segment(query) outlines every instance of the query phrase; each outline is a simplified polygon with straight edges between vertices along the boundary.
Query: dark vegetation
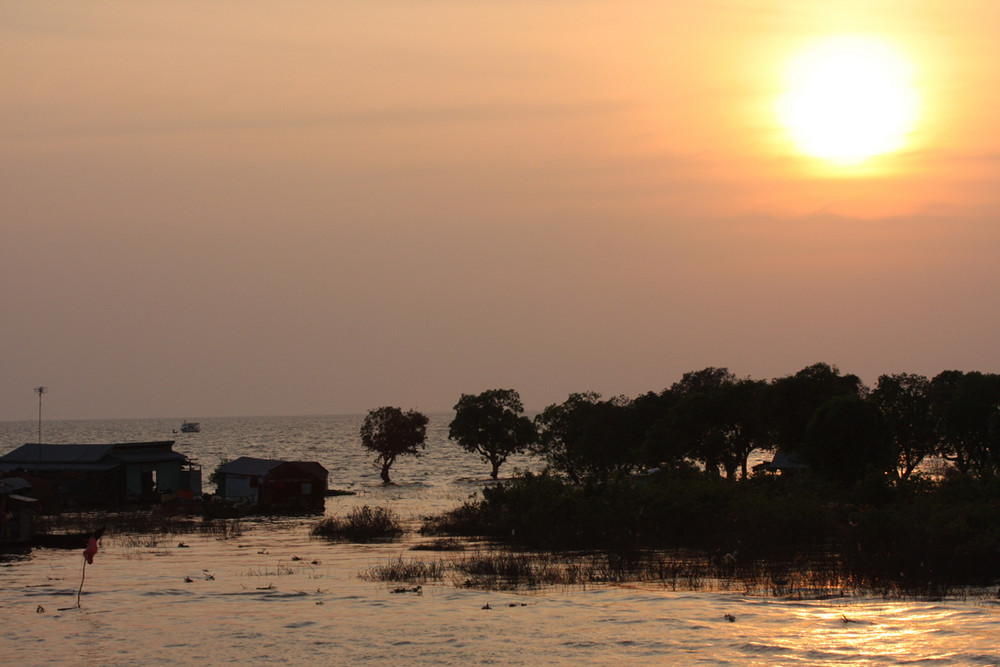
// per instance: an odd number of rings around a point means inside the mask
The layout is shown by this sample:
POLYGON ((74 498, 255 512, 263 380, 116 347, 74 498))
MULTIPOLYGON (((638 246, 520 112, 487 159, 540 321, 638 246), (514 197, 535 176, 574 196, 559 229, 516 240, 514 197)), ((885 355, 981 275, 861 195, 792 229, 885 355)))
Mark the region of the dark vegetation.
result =
POLYGON ((362 444, 365 449, 375 454, 375 464, 380 467, 380 475, 385 485, 390 483, 390 468, 397 458, 402 455, 420 456, 421 450, 425 447, 426 429, 429 419, 421 413, 414 410, 403 412, 399 407, 385 406, 368 411, 360 431, 362 444))
POLYGON ((467 451, 478 454, 491 465, 491 477, 497 480, 499 468, 511 454, 523 452, 534 441, 536 434, 531 420, 523 415, 524 409, 518 392, 511 389, 485 391, 477 396, 463 394, 455 407, 455 416, 450 425, 449 438, 455 441, 467 451))
POLYGON ((222 539, 234 538, 243 534, 245 522, 238 518, 203 519, 199 517, 160 514, 155 511, 113 513, 109 512, 65 513, 33 516, 34 532, 51 534, 92 533, 103 527, 105 537, 117 538, 140 535, 163 535, 206 534, 222 539))
POLYGON ((862 484, 850 489, 839 489, 805 475, 795 480, 757 478, 738 485, 685 475, 664 474, 639 481, 625 478, 593 484, 575 485, 549 475, 529 475, 508 484, 485 489, 482 499, 425 522, 425 534, 484 536, 518 548, 562 552, 585 549, 612 551, 635 558, 648 549, 695 552, 715 574, 736 574, 748 567, 784 571, 818 568, 865 588, 903 586, 919 589, 943 585, 987 585, 997 580, 1000 549, 1000 482, 955 477, 936 484, 923 481, 894 485, 862 484))
MULTIPOLYGON (((424 524, 424 534, 486 537, 513 548, 557 552, 595 549, 617 554, 621 562, 665 571, 651 552, 696 553, 673 577, 734 574, 778 590, 787 580, 836 581, 851 588, 924 590, 996 583, 1000 571, 1000 375, 948 370, 930 379, 912 374, 882 375, 873 390, 828 364, 814 364, 790 376, 768 381, 737 378, 726 369, 711 368, 689 373, 663 392, 604 400, 596 393, 573 394, 562 404, 549 406, 534 418, 530 449, 546 461, 547 470, 484 489, 483 496, 424 524), (797 464, 778 473, 748 469, 748 458, 754 450, 769 451, 797 464), (921 463, 939 462, 936 473, 922 473, 921 463)), ((461 398, 451 437, 499 467, 474 441, 492 442, 489 427, 519 415, 519 398, 507 412, 498 411, 486 394, 461 398)), ((502 563, 491 558, 498 572, 482 578, 504 579, 502 563)), ((573 576, 561 575, 531 575, 532 580, 573 576)))
POLYGON ((312 535, 332 540, 342 540, 356 542, 367 542, 397 538, 404 532, 398 518, 391 509, 380 507, 365 506, 352 509, 345 518, 335 517, 329 517, 321 520, 315 524, 312 530, 312 535))

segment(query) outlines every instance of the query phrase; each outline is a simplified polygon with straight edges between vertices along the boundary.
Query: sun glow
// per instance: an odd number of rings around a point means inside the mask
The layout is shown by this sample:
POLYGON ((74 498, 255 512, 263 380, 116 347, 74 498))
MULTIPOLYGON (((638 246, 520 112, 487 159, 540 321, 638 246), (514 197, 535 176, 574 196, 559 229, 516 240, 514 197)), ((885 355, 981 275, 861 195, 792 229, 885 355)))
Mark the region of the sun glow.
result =
POLYGON ((912 82, 912 68, 900 55, 885 43, 869 38, 845 36, 822 40, 796 57, 789 67, 786 91, 778 101, 778 112, 781 122, 800 151, 833 164, 847 166, 860 164, 875 156, 896 151, 903 147, 917 119, 918 97, 912 82))

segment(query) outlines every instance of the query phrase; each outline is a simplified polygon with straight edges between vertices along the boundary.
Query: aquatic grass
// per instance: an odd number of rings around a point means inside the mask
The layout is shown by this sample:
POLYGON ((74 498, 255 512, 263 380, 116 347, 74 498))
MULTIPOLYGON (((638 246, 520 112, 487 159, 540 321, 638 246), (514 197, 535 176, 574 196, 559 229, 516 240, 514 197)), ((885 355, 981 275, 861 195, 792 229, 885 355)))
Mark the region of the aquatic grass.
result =
POLYGON ((431 581, 442 581, 447 567, 442 561, 423 561, 416 559, 405 559, 400 556, 386 563, 372 566, 358 575, 361 578, 369 581, 415 583, 425 583, 431 581))
POLYGON ((889 598, 910 596, 933 597, 956 592, 940 588, 923 590, 901 588, 888 583, 880 585, 845 575, 842 565, 829 555, 816 562, 780 563, 757 562, 734 565, 723 563, 705 554, 687 551, 637 551, 546 552, 542 551, 521 552, 501 549, 487 549, 433 562, 398 559, 362 572, 359 577, 373 581, 394 581, 416 583, 444 580, 449 574, 451 583, 456 587, 486 590, 535 590, 545 587, 577 587, 630 585, 657 586, 674 591, 738 591, 746 595, 802 599, 870 595, 889 598))
POLYGON ((33 521, 36 532, 66 533, 77 532, 92 532, 103 527, 106 535, 115 537, 145 535, 162 535, 207 534, 226 539, 243 535, 245 523, 237 519, 205 519, 195 516, 182 516, 162 514, 154 511, 140 511, 142 512, 72 513, 65 513, 57 515, 37 515, 33 521))
POLYGON ((414 551, 462 551, 466 549, 466 543, 460 540, 453 538, 439 538, 427 542, 423 542, 413 545, 410 549, 414 551))
POLYGON ((397 516, 391 509, 383 507, 373 507, 366 505, 351 510, 345 518, 335 517, 330 517, 323 519, 314 525, 311 532, 313 536, 321 537, 331 540, 342 540, 356 542, 368 542, 378 540, 388 540, 398 538, 404 532, 397 516))
POLYGON ((226 540, 236 538, 242 536, 244 532, 244 523, 240 519, 232 518, 204 520, 200 528, 200 533, 213 535, 218 539, 226 540))
POLYGON ((461 587, 491 590, 513 590, 519 588, 537 588, 547 585, 570 585, 582 583, 571 568, 567 568, 560 564, 558 556, 552 554, 493 551, 472 554, 453 560, 453 566, 456 572, 455 583, 461 587))
MULTIPOLYGON (((994 585, 1000 578, 1000 480, 955 479, 894 481, 886 477, 869 478, 852 487, 833 485, 804 475, 786 479, 765 476, 735 483, 699 477, 618 478, 578 485, 546 474, 529 475, 483 489, 480 497, 442 515, 425 519, 420 533, 429 536, 458 536, 491 540, 510 549, 562 552, 587 549, 614 552, 624 543, 643 550, 686 550, 703 554, 739 554, 739 565, 725 565, 709 558, 691 574, 737 585, 750 580, 750 587, 784 590, 782 570, 789 564, 805 578, 804 590, 843 588, 896 595, 898 591, 931 591, 994 585), (775 570, 774 584, 751 583, 765 575, 745 577, 748 566, 775 570)), ((620 576, 609 570, 607 577, 620 576)))
POLYGON ((132 534, 130 535, 121 535, 113 539, 117 544, 123 548, 128 549, 142 549, 156 548, 160 546, 164 538, 158 535, 145 534, 145 535, 132 534))
POLYGON ((297 574, 297 570, 283 563, 279 563, 276 567, 272 568, 265 566, 260 566, 247 569, 242 576, 253 577, 278 576, 291 575, 297 574))

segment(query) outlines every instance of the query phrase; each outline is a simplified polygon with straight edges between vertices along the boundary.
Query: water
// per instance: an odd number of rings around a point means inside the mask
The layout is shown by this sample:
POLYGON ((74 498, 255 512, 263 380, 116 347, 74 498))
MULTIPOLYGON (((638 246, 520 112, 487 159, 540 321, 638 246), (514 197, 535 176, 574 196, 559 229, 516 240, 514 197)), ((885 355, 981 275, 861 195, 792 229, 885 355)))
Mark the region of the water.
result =
MULTIPOLYGON (((656 584, 545 589, 531 592, 490 592, 461 588, 452 581, 424 585, 420 594, 392 592, 398 584, 372 582, 358 577, 365 569, 398 557, 435 560, 448 554, 408 550, 422 538, 412 535, 398 543, 370 545, 331 544, 308 537, 312 518, 251 521, 240 537, 222 540, 208 535, 173 536, 156 541, 106 537, 93 565, 87 566, 81 608, 74 609, 83 560, 77 551, 35 550, 30 558, 0 562, 0 649, 7 664, 143 665, 154 661, 178 664, 564 664, 821 665, 1000 665, 997 597, 930 601, 857 598, 798 600, 752 597, 725 591, 673 591, 656 584)), ((353 490, 357 495, 328 498, 326 514, 342 514, 358 504, 389 505, 413 527, 421 516, 452 508, 488 483, 489 466, 446 440, 448 415, 432 416, 425 457, 399 459, 393 469, 394 486, 384 487, 358 440, 359 416, 327 417, 201 419, 200 434, 174 434, 181 420, 83 421, 45 423, 42 438, 49 442, 107 442, 177 439, 175 449, 200 460, 207 475, 221 460, 243 455, 320 461, 329 470, 331 487, 353 490)), ((37 423, 0 423, 0 452, 37 438, 37 423)), ((523 457, 501 469, 501 474, 539 464, 523 457)))

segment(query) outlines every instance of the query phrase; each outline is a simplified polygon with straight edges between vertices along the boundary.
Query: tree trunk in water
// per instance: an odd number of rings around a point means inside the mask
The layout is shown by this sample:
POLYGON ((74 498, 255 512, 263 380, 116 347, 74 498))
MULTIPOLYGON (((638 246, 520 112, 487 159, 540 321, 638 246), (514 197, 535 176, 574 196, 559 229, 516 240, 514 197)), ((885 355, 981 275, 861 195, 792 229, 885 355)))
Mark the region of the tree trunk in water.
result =
POLYGON ((491 477, 494 481, 498 479, 498 471, 501 464, 499 461, 492 461, 492 466, 491 477))
POLYGON ((391 464, 387 462, 382 465, 380 476, 384 484, 390 484, 389 469, 391 464))

